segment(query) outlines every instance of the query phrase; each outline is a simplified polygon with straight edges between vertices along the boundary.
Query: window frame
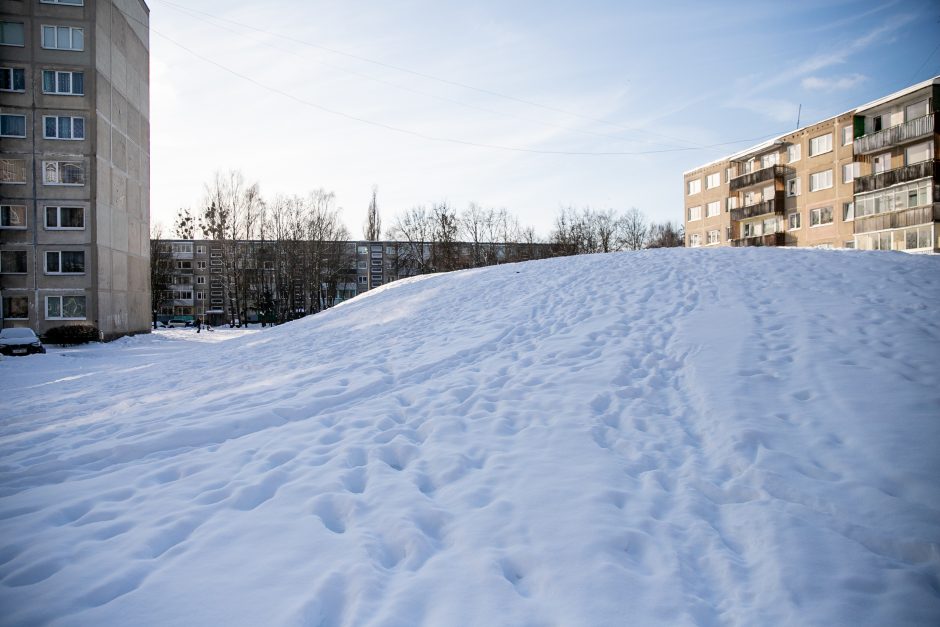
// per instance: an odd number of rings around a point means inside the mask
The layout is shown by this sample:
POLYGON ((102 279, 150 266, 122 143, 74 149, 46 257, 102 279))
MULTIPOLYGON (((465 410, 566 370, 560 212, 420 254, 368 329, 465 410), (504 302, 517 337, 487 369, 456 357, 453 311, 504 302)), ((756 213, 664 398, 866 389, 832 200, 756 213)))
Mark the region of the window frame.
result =
POLYGON ((793 163, 801 160, 801 153, 802 143, 795 143, 789 145, 787 149, 788 151, 788 163, 793 163))
POLYGON ((48 295, 44 297, 44 304, 45 320, 87 320, 87 297, 83 294, 66 294, 64 295, 48 295), (68 317, 64 315, 65 307, 65 298, 83 299, 83 315, 80 317, 68 317), (59 299, 59 316, 49 316, 49 304, 52 299, 59 299))
POLYGON ((25 68, 9 66, 0 66, 0 92, 9 93, 25 93, 26 89, 26 85, 25 68), (15 77, 17 72, 19 72, 22 78, 21 84, 23 85, 22 89, 17 89, 15 77), (4 80, 3 76, 5 72, 9 72, 9 80, 10 88, 2 87, 4 80))
POLYGON ((687 182, 687 195, 691 196, 696 194, 701 193, 702 181, 701 177, 696 179, 692 179, 687 182))
POLYGON ((27 136, 27 123, 25 114, 5 113, 0 113, 0 137, 3 137, 17 139, 25 139, 27 136), (22 118, 23 135, 16 135, 3 133, 2 128, 2 118, 22 118))
POLYGON ((705 212, 704 217, 707 218, 719 216, 721 213, 721 204, 720 200, 716 200, 705 204, 705 212), (711 212, 712 208, 714 208, 714 212, 711 212))
POLYGON ((43 115, 43 138, 48 140, 69 141, 83 141, 87 138, 85 132, 86 126, 84 116, 58 115, 43 115), (70 137, 60 137, 62 120, 69 120, 68 124, 69 128, 70 137), (52 136, 48 134, 48 120, 55 120, 55 125, 56 135, 52 136), (81 137, 75 137, 75 120, 81 120, 81 137))
POLYGON ((705 180, 705 189, 708 190, 713 189, 721 185, 721 172, 716 172, 706 175, 705 180))
POLYGON ((43 255, 44 269, 44 275, 57 276, 63 275, 68 276, 75 276, 87 274, 87 264, 85 250, 46 250, 43 255), (62 257, 63 253, 80 253, 82 258, 82 270, 79 272, 68 272, 62 271, 63 263, 62 257), (59 271, 49 271, 49 254, 57 254, 59 271))
POLYGON ((84 7, 84 0, 74 0, 70 1, 66 0, 39 0, 41 4, 51 4, 56 5, 67 6, 84 7))
POLYGON ((64 25, 46 24, 41 24, 40 31, 40 48, 48 50, 59 50, 81 52, 85 50, 85 45, 84 28, 64 25), (69 47, 59 47, 59 33, 60 29, 68 29, 69 34, 68 39, 69 47), (55 35, 55 46, 46 46, 46 29, 54 29, 55 35), (75 31, 81 32, 81 47, 76 48, 74 35, 75 31))
POLYGON ((0 20, 0 46, 25 47, 26 33, 25 22, 7 21, 0 20), (24 43, 8 43, 3 40, 4 31, 7 30, 3 27, 6 25, 19 25, 21 32, 21 37, 24 43))
POLYGON ((853 142, 854 136, 853 138, 854 129, 852 124, 848 124, 850 125, 843 126, 841 130, 842 133, 841 144, 843 146, 851 145, 853 142))
POLYGON ((701 247, 701 234, 697 233, 689 233, 689 248, 701 247))
POLYGON ((687 210, 687 222, 698 221, 702 219, 702 208, 701 204, 696 206, 690 207, 687 210), (693 217, 694 214, 697 217, 693 217))
POLYGON ((84 85, 84 71, 42 69, 41 85, 43 94, 70 96, 85 96, 84 85), (69 75, 69 91, 64 91, 60 90, 60 75, 69 75), (46 90, 46 78, 47 74, 51 74, 54 87, 53 90, 46 90), (81 76, 82 89, 80 92, 75 89, 76 82, 75 75, 81 76))
POLYGON ((83 161, 44 161, 42 163, 42 185, 47 186, 84 187, 86 183, 85 169, 83 161), (78 166, 81 172, 81 182, 77 183, 51 182, 47 180, 47 173, 49 164, 56 164, 56 178, 61 180, 62 176, 62 168, 63 164, 70 165, 74 165, 78 166))
POLYGON ((785 193, 786 197, 796 197, 800 196, 801 192, 801 177, 797 176, 785 180, 785 193), (791 183, 792 185, 793 189, 791 189, 791 183))
POLYGON ((795 231, 801 229, 801 213, 797 211, 787 214, 787 231, 795 231))
MULTIPOLYGON (((27 174, 28 172, 25 159, 6 158, 0 159, 0 163, 7 162, 15 163, 17 162, 22 163, 23 180, 4 180, 0 177, 0 184, 9 185, 25 185, 27 182, 27 174)), ((6 170, 2 167, 0 167, 0 172, 4 172, 6 170)))
POLYGON ((17 230, 26 230, 28 227, 28 208, 26 205, 6 204, 2 204, 0 207, 0 229, 17 230), (5 212, 9 216, 15 208, 21 208, 23 220, 22 226, 15 226, 3 223, 3 217, 5 212), (5 208, 7 211, 3 212, 5 208))
POLYGON ((830 225, 834 223, 834 217, 831 204, 826 206, 817 207, 810 210, 810 228, 816 228, 830 225), (823 222, 822 220, 823 212, 828 210, 828 221, 823 222), (817 215, 819 216, 818 221, 813 217, 817 215))
POLYGON ((813 157, 832 152, 833 149, 832 132, 829 132, 810 139, 809 157, 813 157), (827 148, 820 150, 814 150, 814 146, 818 146, 817 141, 822 139, 826 138, 827 148))
POLYGON ((716 229, 712 229, 707 232, 706 245, 715 245, 720 244, 720 230, 716 229), (714 234, 714 238, 712 237, 714 234))
POLYGON ((809 190, 811 193, 833 188, 833 183, 832 168, 826 170, 822 170, 810 174, 809 190), (814 184, 815 177, 828 173, 828 184, 820 187, 815 187, 814 184))
POLYGON ((87 222, 85 218, 85 212, 86 208, 82 206, 72 205, 44 205, 44 230, 55 231, 82 231, 86 229, 87 222), (79 209, 81 212, 81 218, 82 226, 78 227, 66 226, 62 226, 62 209, 79 209), (49 209, 55 209, 56 221, 56 226, 49 226, 49 209))

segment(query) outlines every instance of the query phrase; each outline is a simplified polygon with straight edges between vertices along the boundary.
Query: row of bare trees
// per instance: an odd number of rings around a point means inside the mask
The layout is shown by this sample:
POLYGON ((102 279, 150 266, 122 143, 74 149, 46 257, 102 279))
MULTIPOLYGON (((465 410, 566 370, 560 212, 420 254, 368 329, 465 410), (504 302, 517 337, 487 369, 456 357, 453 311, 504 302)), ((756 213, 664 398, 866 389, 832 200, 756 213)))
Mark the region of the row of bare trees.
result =
MULTIPOLYGON (((317 311, 335 302, 343 289, 356 280, 356 246, 341 219, 333 193, 319 188, 305 196, 277 196, 272 200, 263 199, 257 183, 248 182, 240 172, 218 173, 207 186, 204 204, 197 211, 179 210, 172 233, 179 240, 207 239, 212 241, 210 284, 203 288, 213 295, 213 308, 217 307, 216 295, 222 292, 226 318, 247 321, 249 312, 260 313, 265 319, 281 321, 317 311)), ((394 275, 403 276, 454 270, 546 257, 683 245, 682 228, 669 223, 651 224, 636 207, 626 211, 562 208, 547 239, 540 239, 532 228, 522 226, 514 215, 505 209, 485 208, 474 203, 461 210, 446 202, 401 211, 384 232, 386 239, 397 242, 394 275)), ((151 251, 154 310, 160 309, 159 294, 166 294, 174 271, 179 271, 167 247, 158 245, 164 234, 156 233, 151 251)), ((383 232, 377 190, 374 186, 363 229, 366 241, 381 241, 383 232)))

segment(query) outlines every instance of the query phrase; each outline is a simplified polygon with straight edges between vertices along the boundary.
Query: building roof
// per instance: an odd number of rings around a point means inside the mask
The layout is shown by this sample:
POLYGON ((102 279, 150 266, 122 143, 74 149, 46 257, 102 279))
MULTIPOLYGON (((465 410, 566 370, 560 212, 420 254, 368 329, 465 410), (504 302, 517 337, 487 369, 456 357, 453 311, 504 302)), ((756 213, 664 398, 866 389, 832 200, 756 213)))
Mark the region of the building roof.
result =
POLYGON ((861 113, 887 103, 891 101, 905 96, 927 87, 940 84, 940 76, 935 77, 908 87, 899 91, 860 106, 855 109, 856 113, 861 113))

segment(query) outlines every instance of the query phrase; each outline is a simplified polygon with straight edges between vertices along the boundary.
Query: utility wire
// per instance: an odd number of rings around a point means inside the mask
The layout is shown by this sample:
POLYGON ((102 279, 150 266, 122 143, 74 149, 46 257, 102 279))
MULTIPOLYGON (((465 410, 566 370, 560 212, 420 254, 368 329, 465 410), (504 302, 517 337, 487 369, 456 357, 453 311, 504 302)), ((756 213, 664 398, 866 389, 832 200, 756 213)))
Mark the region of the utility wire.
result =
POLYGON ((249 76, 231 68, 193 50, 187 46, 154 29, 148 24, 122 11, 115 6, 114 9, 120 12, 127 18, 147 27, 150 32, 155 34, 197 58, 260 88, 287 98, 304 105, 333 115, 398 133, 412 136, 431 141, 512 152, 534 154, 576 156, 634 156, 676 152, 695 151, 729 145, 756 141, 781 134, 775 133, 752 138, 724 142, 698 147, 675 148, 640 151, 578 151, 544 150, 485 143, 431 135, 342 112, 299 97, 278 88, 266 85, 249 76))
MULTIPOLYGON (((544 120, 480 106, 416 89, 367 74, 328 63, 321 60, 317 63, 337 71, 362 78, 425 97, 487 113, 540 124, 550 127, 590 136, 629 142, 626 138, 605 133, 601 133, 578 128, 572 128, 544 120)), ((233 34, 243 35, 243 32, 221 24, 217 21, 228 22, 241 25, 237 22, 186 7, 181 7, 168 3, 181 11, 185 12, 193 18, 233 34), (200 15, 210 16, 210 20, 199 16, 200 15)), ((293 50, 281 47, 255 38, 256 42, 279 52, 290 54, 299 58, 306 60, 304 56, 293 50)), ((702 145, 684 139, 684 144, 698 147, 702 145)), ((244 27, 256 31, 260 30, 244 24, 244 27)), ((686 146, 670 146, 666 145, 673 148, 686 146)))
POLYGON ((678 138, 639 127, 629 127, 611 121, 584 115, 574 112, 488 89, 475 86, 411 69, 311 42, 280 33, 275 32, 181 5, 169 0, 158 0, 162 3, 178 10, 202 14, 218 20, 228 22, 261 33, 349 58, 405 73, 429 80, 477 92, 558 113, 632 132, 639 132, 686 144, 692 144, 700 148, 707 148, 682 138, 678 138))

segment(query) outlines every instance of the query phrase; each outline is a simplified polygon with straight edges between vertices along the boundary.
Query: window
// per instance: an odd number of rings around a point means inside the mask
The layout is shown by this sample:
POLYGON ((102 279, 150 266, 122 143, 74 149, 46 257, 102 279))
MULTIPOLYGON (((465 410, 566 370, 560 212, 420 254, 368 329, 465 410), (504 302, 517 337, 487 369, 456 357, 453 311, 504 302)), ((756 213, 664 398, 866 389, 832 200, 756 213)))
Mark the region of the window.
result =
POLYGON ((207 262, 203 260, 201 261, 197 261, 196 264, 196 269, 201 270, 205 270, 207 267, 207 262))
POLYGON ((45 228, 48 230, 81 230, 85 228, 83 207, 45 206, 46 215, 45 228))
POLYGON ((49 161, 43 161, 43 185, 84 185, 85 181, 84 169, 81 162, 49 161))
POLYGON ((711 245, 720 243, 720 235, 718 230, 710 230, 707 235, 707 244, 711 245))
POLYGON ((85 256, 83 251, 47 251, 45 255, 45 274, 80 274, 85 272, 85 256))
POLYGON ((0 228, 13 229, 25 229, 27 225, 27 217, 26 206, 22 205, 2 205, 0 208, 0 228))
POLYGON ((853 249, 855 248, 855 244, 854 240, 849 240, 844 242, 844 246, 842 246, 846 249, 853 249))
POLYGON ((48 49, 70 50, 79 51, 84 50, 84 32, 82 28, 63 26, 58 26, 42 25, 42 47, 48 49))
POLYGON ((706 217, 712 217, 720 215, 720 201, 715 201, 706 204, 706 217))
POLYGON ((798 230, 801 226, 801 213, 789 213, 788 216, 788 230, 798 230))
POLYGON ((727 167, 726 169, 725 167, 725 180, 726 182, 730 182, 730 181, 733 176, 733 170, 731 167, 727 167))
POLYGON ((744 206, 748 207, 758 203, 758 196, 754 191, 749 191, 744 193, 744 206))
POLYGON ((928 107, 928 100, 925 99, 916 103, 909 105, 905 108, 905 120, 910 121, 928 115, 929 112, 928 107))
POLYGON ((850 221, 854 221, 854 202, 844 202, 843 205, 843 216, 842 218, 844 222, 850 221))
POLYGON ((204 276, 196 276, 196 284, 199 285, 205 285, 206 283, 206 277, 204 276))
POLYGON ((832 169, 816 173, 810 175, 810 191, 813 192, 833 187, 832 186, 832 169))
POLYGON ((747 223, 742 223, 742 237, 746 238, 750 237, 754 237, 762 235, 762 222, 751 222, 747 223))
POLYGON ((369 251, 368 246, 358 246, 357 249, 357 254, 368 254, 369 251))
POLYGON ((773 218, 768 218, 763 221, 763 233, 768 234, 776 233, 778 225, 776 217, 771 217, 773 218))
POLYGON ((721 178, 720 173, 715 173, 707 175, 706 180, 706 189, 711 189, 719 186, 721 182, 721 178))
POLYGON ((735 196, 731 196, 726 199, 726 211, 730 211, 733 209, 737 208, 738 204, 738 198, 735 196))
POLYGON ((196 300, 205 300, 205 292, 203 291, 197 291, 195 292, 196 300))
POLYGON ((46 319, 81 320, 86 319, 86 300, 85 296, 46 296, 46 319))
POLYGON ((930 141, 909 147, 905 149, 905 165, 910 165, 928 160, 932 158, 933 150, 933 142, 930 141))
POLYGON ((801 160, 801 144, 790 144, 787 149, 788 155, 788 162, 791 163, 801 160))
POLYGON ((800 177, 794 177, 796 178, 787 179, 785 184, 787 197, 795 197, 800 195, 800 177))
POLYGON ((180 260, 176 262, 176 269, 181 270, 192 270, 192 261, 186 260, 180 260))
POLYGON ((362 270, 366 270, 368 265, 366 261, 362 260, 361 260, 357 262, 357 269, 362 270))
POLYGON ((82 117, 60 116, 43 116, 44 124, 44 138, 48 139, 81 140, 85 138, 85 119, 82 117))
POLYGON ((359 276, 358 275, 357 280, 359 284, 364 284, 368 282, 368 278, 365 276, 359 276))
POLYGON ((79 72, 43 70, 43 92, 48 94, 71 95, 84 95, 84 74, 79 72))
POLYGON ((690 247, 697 247, 701 246, 701 235, 696 233, 694 234, 690 234, 689 239, 689 243, 690 247))
POLYGON ((84 6, 84 0, 40 0, 41 3, 52 4, 68 5, 73 6, 84 6))
POLYGON ((765 155, 761 156, 761 169, 764 169, 778 164, 778 153, 772 153, 765 155))
POLYGON ((15 92, 25 92, 25 70, 21 68, 0 67, 0 91, 15 92))
POLYGON ((885 172, 891 169, 891 153, 884 153, 874 157, 872 164, 872 173, 875 174, 885 172))
POLYGON ((21 159, 0 159, 0 183, 22 184, 26 182, 26 175, 25 160, 21 159))
POLYGON ((855 163, 846 164, 842 166, 842 177, 843 183, 849 183, 859 176, 860 167, 859 163, 855 162, 855 163))
POLYGON ((193 250, 193 243, 173 243, 171 247, 172 253, 192 254, 193 250))
POLYGON ((888 212, 929 205, 934 202, 932 190, 932 180, 928 179, 893 187, 870 194, 861 195, 857 197, 855 210, 858 217, 863 217, 888 212))
MULTIPOLYGON (((198 254, 202 255, 206 254, 206 246, 204 245, 197 245, 195 248, 196 254, 198 254)), ((205 262, 200 262, 204 265, 201 267, 205 267, 205 262)))
POLYGON ((25 115, 2 114, 0 117, 0 136, 5 137, 22 138, 26 138, 26 120, 25 115))
POLYGON ((0 21, 0 45, 21 46, 25 46, 24 29, 24 24, 19 22, 12 22, 0 21))
POLYGON ((700 220, 702 216, 702 206, 695 206, 697 207, 692 207, 688 209, 688 221, 700 220))
POLYGON ((819 226, 833 223, 832 207, 823 207, 810 210, 810 217, 811 227, 819 226))
POLYGON ((0 273, 5 274, 25 274, 27 271, 27 251, 23 250, 16 251, 5 250, 0 252, 0 273))
POLYGON ((842 144, 843 146, 851 144, 853 141, 853 128, 851 124, 842 128, 842 144))
POLYGON ((696 179, 688 182, 687 186, 688 188, 688 195, 698 194, 701 190, 701 179, 696 179))
POLYGON ((28 297, 24 296, 13 296, 11 297, 4 297, 2 302, 3 318, 8 320, 13 319, 28 319, 28 297))
POLYGON ((832 134, 828 132, 828 134, 813 138, 810 141, 810 148, 809 153, 811 157, 814 156, 832 151, 832 134))

